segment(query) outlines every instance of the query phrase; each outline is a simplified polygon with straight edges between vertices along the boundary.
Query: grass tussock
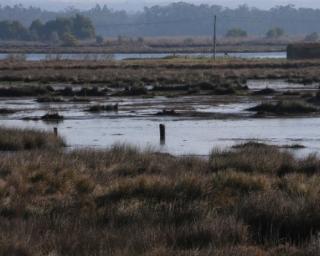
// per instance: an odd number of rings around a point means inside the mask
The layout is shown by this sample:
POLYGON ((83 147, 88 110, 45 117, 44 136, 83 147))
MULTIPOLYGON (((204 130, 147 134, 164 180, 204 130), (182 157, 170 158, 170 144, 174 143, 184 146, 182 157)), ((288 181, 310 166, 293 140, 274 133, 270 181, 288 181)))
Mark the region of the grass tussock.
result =
POLYGON ((233 170, 248 173, 254 173, 273 174, 277 176, 282 176, 291 173, 303 173, 311 175, 320 172, 320 160, 314 155, 310 155, 304 159, 297 159, 288 151, 279 149, 278 147, 271 145, 266 145, 261 143, 249 142, 250 143, 241 144, 235 147, 235 150, 227 151, 213 151, 210 157, 210 164, 213 171, 228 170, 233 170))
POLYGON ((317 238, 320 227, 319 195, 320 191, 320 160, 313 155, 304 159, 296 159, 289 153, 275 147, 252 143, 224 152, 214 151, 209 160, 192 157, 183 157, 179 158, 118 144, 104 151, 89 150, 61 151, 47 149, 40 151, 26 151, 3 155, 0 160, 0 254, 5 255, 178 255, 203 255, 240 256, 249 255, 276 256, 319 255, 320 251, 317 238))
POLYGON ((4 128, 0 128, 0 151, 11 151, 28 150, 39 149, 37 150, 50 149, 57 149, 63 147, 65 143, 62 138, 56 136, 52 134, 45 132, 41 132, 33 130, 23 130, 4 128))

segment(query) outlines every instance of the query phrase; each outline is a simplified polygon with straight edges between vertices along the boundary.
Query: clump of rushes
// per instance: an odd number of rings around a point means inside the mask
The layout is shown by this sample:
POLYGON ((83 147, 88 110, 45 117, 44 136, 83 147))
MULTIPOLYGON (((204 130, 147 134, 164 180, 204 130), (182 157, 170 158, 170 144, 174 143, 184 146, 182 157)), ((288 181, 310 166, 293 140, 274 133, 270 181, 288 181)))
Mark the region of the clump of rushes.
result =
POLYGON ((119 109, 119 105, 117 104, 113 105, 95 105, 88 107, 90 108, 86 110, 89 112, 105 112, 118 111, 119 109))
POLYGON ((89 103, 90 101, 90 99, 86 97, 73 97, 73 98, 69 100, 69 102, 78 103, 89 103))
POLYGON ((41 97, 36 100, 39 103, 62 103, 66 101, 63 98, 59 97, 41 97))
POLYGON ((102 90, 100 90, 96 87, 92 87, 94 88, 82 88, 79 92, 75 93, 77 94, 77 96, 89 97, 93 97, 98 96, 96 97, 104 96, 106 95, 106 91, 102 90))
POLYGON ((47 88, 44 88, 40 86, 22 86, 20 87, 16 87, 0 88, 0 97, 26 97, 37 96, 46 95, 50 93, 47 88))
POLYGON ((319 106, 320 104, 320 92, 316 92, 318 93, 314 96, 312 95, 307 99, 307 103, 308 102, 315 105, 319 106))
POLYGON ((141 96, 148 95, 148 89, 143 86, 133 86, 125 88, 125 90, 118 92, 117 92, 112 95, 117 96, 141 96))
POLYGON ((178 116, 181 115, 174 110, 172 109, 170 110, 171 109, 167 110, 169 109, 163 109, 161 112, 157 112, 156 115, 159 116, 178 116))
POLYGON ((275 90, 271 88, 266 88, 261 90, 260 90, 253 93, 253 95, 272 95, 276 93, 276 90, 275 90))
POLYGON ((46 121, 63 121, 64 119, 64 117, 58 113, 54 113, 54 112, 52 113, 48 113, 42 116, 41 119, 41 120, 46 121))
POLYGON ((231 87, 224 87, 218 86, 220 87, 216 87, 213 91, 213 94, 216 95, 231 95, 236 94, 236 92, 235 88, 231 87))
POLYGON ((4 108, 0 108, 0 115, 8 115, 13 114, 17 112, 17 110, 4 108))
POLYGON ((319 111, 320 110, 316 107, 311 105, 304 102, 296 101, 280 101, 276 103, 263 103, 254 107, 247 109, 248 111, 252 111, 260 113, 272 114, 279 115, 292 114, 292 115, 296 114, 300 114, 315 113, 319 111))
POLYGON ((65 146, 64 140, 60 137, 58 137, 53 134, 47 132, 32 130, 24 130, 4 128, 0 128, 0 151, 15 151, 22 150, 45 149, 57 149, 65 146))

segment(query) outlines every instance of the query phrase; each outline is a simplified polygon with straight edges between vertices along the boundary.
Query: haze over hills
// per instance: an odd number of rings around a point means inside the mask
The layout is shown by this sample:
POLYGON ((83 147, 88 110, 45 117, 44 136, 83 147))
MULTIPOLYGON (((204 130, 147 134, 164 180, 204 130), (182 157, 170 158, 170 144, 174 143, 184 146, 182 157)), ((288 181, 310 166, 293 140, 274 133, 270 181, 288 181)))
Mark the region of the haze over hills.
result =
MULTIPOLYGON (((173 2, 177 2, 179 1, 159 0, 48 0, 44 1, 40 0, 0 0, 0 5, 9 5, 22 4, 25 6, 33 6, 38 7, 49 10, 62 10, 71 6, 81 9, 88 9, 93 7, 97 4, 106 5, 111 8, 118 10, 135 11, 142 10, 144 6, 149 6, 158 4, 161 5, 169 4, 173 2)), ((263 0, 217 0, 213 1, 209 0, 186 0, 185 2, 200 4, 204 3, 212 5, 210 4, 222 5, 227 7, 234 8, 240 5, 245 4, 262 9, 268 9, 280 5, 289 5, 291 4, 297 7, 314 8, 320 8, 320 1, 316 0, 271 0, 267 1, 263 0)))

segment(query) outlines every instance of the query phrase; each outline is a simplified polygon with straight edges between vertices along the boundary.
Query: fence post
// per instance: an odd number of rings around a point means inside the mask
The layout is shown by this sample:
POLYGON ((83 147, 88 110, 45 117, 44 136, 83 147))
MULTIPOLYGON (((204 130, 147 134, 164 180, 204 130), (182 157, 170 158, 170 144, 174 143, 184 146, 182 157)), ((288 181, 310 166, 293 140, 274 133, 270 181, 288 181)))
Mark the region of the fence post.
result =
POLYGON ((165 144, 166 138, 166 129, 164 124, 160 124, 159 126, 160 130, 160 142, 161 144, 165 144))

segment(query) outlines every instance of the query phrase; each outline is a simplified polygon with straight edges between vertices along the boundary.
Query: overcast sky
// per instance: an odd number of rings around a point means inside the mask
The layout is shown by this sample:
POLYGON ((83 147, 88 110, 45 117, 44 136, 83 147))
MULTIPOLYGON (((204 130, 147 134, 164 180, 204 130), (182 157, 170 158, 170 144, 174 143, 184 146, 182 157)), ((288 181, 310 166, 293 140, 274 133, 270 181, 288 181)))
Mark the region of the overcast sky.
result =
MULTIPOLYGON (((98 3, 101 4, 106 4, 114 9, 122 9, 135 10, 143 8, 143 6, 147 5, 158 4, 164 4, 169 3, 175 1, 163 0, 0 0, 1 5, 11 5, 19 3, 23 4, 25 7, 30 5, 37 6, 43 8, 54 10, 64 9, 69 6, 74 6, 80 9, 86 9, 91 7, 98 3)), ((251 6, 267 9, 277 5, 282 5, 293 4, 296 6, 301 7, 320 8, 320 0, 210 0, 185 0, 186 2, 201 3, 216 4, 225 6, 230 7, 236 7, 241 4, 247 4, 251 6)))

